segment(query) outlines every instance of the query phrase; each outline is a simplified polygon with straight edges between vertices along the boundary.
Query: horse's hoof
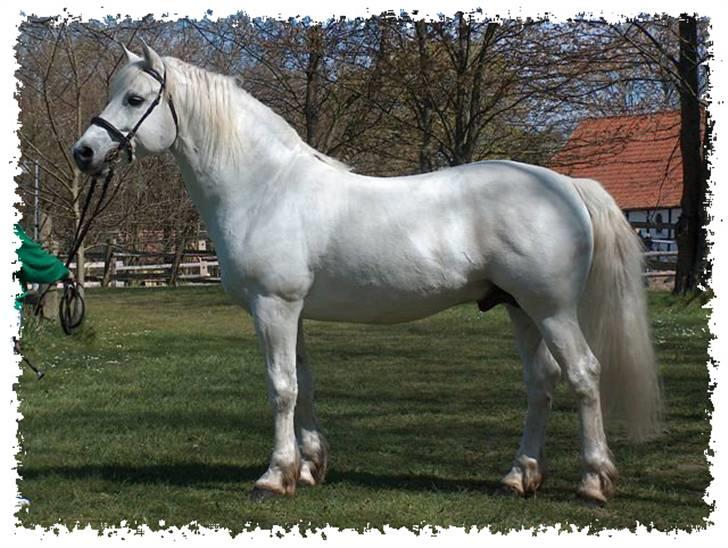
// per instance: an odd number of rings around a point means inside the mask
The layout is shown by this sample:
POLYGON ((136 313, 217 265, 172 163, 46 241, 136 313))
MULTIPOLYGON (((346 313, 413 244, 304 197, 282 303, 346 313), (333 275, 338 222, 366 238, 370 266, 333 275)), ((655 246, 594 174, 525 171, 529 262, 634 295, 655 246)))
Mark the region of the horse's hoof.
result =
POLYGON ((602 497, 598 498, 594 498, 594 497, 578 491, 577 495, 580 500, 584 506, 588 508, 592 508, 597 509, 605 507, 607 503, 607 499, 602 497))
POLYGON ((502 484, 495 490, 494 495, 499 497, 516 498, 524 498, 524 493, 518 490, 515 486, 507 484, 502 484))
POLYGON ((612 466, 606 468, 601 472, 587 472, 584 476, 580 485, 577 491, 577 495, 587 503, 590 507, 601 507, 605 506, 609 497, 614 495, 615 491, 614 481, 616 477, 616 469, 612 466))
POLYGON ((302 461, 298 479, 297 484, 301 486, 311 487, 317 484, 316 480, 312 471, 312 464, 307 461, 302 461))
POLYGON ((523 498, 527 498, 536 494, 543 481, 543 466, 535 459, 521 454, 516 460, 513 466, 506 476, 501 479, 500 483, 499 494, 523 498))
POLYGON ((577 490, 577 495, 583 502, 587 506, 593 508, 600 508, 605 506, 607 502, 607 499, 601 489, 590 488, 590 486, 582 484, 582 486, 577 490))
POLYGON ((283 495, 274 491, 255 486, 252 490, 249 496, 251 501, 257 503, 261 503, 265 501, 273 498, 282 497, 283 495))

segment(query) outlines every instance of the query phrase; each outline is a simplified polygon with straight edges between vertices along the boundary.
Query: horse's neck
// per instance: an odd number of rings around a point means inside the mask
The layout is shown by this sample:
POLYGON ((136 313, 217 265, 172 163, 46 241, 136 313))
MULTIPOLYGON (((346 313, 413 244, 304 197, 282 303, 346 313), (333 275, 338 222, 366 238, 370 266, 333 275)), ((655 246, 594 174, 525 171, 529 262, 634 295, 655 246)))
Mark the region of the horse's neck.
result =
POLYGON ((300 149, 306 145, 289 133, 291 129, 283 126, 275 114, 242 90, 179 89, 192 84, 189 80, 178 87, 179 97, 174 97, 175 103, 180 103, 179 112, 181 130, 173 151, 193 201, 209 225, 222 208, 237 212, 254 206, 255 198, 266 191, 292 161, 301 161, 300 149))

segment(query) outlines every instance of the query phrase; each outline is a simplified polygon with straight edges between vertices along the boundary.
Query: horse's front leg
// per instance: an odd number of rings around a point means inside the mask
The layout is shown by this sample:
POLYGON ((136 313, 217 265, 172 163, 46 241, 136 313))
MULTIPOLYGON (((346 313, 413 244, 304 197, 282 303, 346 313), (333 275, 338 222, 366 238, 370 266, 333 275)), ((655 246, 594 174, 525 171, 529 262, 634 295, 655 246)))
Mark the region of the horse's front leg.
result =
POLYGON ((314 409, 314 388, 313 377, 304 348, 304 335, 302 321, 300 319, 298 329, 298 337, 296 357, 298 388, 298 399, 295 411, 295 418, 296 432, 302 456, 299 483, 310 486, 319 484, 324 481, 328 463, 328 446, 325 438, 320 429, 314 409))
POLYGON ((297 481, 299 477, 301 460, 294 427, 294 415, 298 391, 296 369, 296 350, 298 323, 302 307, 302 301, 290 302, 278 297, 268 296, 258 296, 251 307, 257 333, 264 356, 267 372, 269 399, 273 411, 274 421, 274 445, 268 470, 255 482, 254 497, 258 498, 267 494, 292 495, 295 491, 297 481))

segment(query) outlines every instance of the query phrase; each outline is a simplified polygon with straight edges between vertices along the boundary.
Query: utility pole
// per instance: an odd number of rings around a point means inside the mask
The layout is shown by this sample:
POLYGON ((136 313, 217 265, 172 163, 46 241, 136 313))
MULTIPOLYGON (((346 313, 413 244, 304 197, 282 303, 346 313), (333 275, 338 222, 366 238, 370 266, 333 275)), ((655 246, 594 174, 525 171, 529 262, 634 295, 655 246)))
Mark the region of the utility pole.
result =
POLYGON ((34 162, 34 216, 33 237, 35 241, 39 241, 40 235, 41 214, 40 209, 40 171, 38 162, 36 159, 34 162))

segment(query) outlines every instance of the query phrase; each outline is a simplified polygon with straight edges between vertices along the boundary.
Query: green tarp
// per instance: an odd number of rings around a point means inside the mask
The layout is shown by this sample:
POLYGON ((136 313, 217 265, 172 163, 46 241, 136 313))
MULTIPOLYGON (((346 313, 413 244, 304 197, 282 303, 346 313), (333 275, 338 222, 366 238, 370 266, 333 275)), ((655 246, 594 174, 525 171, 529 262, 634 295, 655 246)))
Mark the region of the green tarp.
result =
POLYGON ((17 250, 20 268, 16 275, 23 288, 23 293, 19 295, 15 306, 21 306, 21 300, 27 290, 27 283, 51 284, 66 278, 71 274, 64 264, 54 255, 48 252, 38 243, 33 240, 25 233, 20 225, 16 224, 14 228, 16 235, 21 239, 21 245, 17 250))

